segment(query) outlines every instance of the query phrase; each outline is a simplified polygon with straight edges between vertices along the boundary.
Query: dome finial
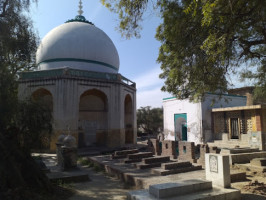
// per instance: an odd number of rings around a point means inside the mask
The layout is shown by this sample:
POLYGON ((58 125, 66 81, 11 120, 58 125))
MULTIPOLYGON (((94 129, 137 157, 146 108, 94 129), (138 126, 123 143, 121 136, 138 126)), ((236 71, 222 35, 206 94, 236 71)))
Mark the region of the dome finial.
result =
POLYGON ((83 14, 83 9, 82 11, 83 6, 82 5, 82 1, 80 0, 79 3, 79 9, 78 14, 81 15, 83 14))

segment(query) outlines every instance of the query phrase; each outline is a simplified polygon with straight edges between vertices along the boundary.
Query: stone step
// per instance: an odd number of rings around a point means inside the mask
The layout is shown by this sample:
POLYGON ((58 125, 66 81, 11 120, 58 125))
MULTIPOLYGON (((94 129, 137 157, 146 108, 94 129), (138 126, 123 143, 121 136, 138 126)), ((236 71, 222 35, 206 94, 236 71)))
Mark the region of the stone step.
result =
POLYGON ((188 194, 199 191, 207 190, 212 188, 212 182, 210 181, 200 180, 192 179, 194 180, 181 181, 177 183, 168 183, 152 185, 149 186, 149 193, 155 197, 158 198, 166 198, 176 196, 185 195, 183 194, 188 194))
POLYGON ((161 163, 154 163, 148 164, 142 163, 140 164, 136 164, 137 169, 149 169, 150 168, 161 167, 161 163))
POLYGON ((246 172, 240 172, 237 170, 230 170, 230 175, 231 183, 243 181, 247 180, 246 177, 246 172))
MULTIPOLYGON (((218 188, 214 187, 214 188, 202 191, 199 191, 194 193, 177 196, 166 198, 163 199, 168 200, 174 200, 178 199, 183 200, 210 200, 217 199, 236 200, 240 200, 241 198, 241 194, 239 190, 233 189, 218 188)), ((136 191, 132 191, 127 194, 127 200, 156 200, 159 199, 153 196, 154 195, 149 194, 148 190, 140 190, 136 191)))
POLYGON ((153 155, 153 153, 151 152, 139 152, 141 153, 128 154, 127 157, 129 159, 133 159, 131 160, 146 158, 154 156, 153 155))
POLYGON ((173 174, 183 173, 192 171, 201 170, 202 168, 201 164, 196 166, 192 165, 191 166, 181 167, 174 169, 166 170, 162 168, 160 168, 152 169, 152 174, 154 174, 164 176, 168 175, 173 174))
POLYGON ((159 163, 168 162, 170 161, 170 156, 157 156, 159 157, 144 158, 143 161, 145 164, 159 163))
POLYGON ((189 167, 193 165, 189 162, 185 161, 181 162, 176 162, 164 163, 160 166, 162 166, 162 169, 167 170, 175 169, 185 167, 189 167))
POLYGON ((134 154, 139 152, 138 149, 131 149, 129 150, 115 151, 114 155, 116 156, 125 155, 125 156, 129 154, 134 154))
POLYGON ((127 164, 132 163, 142 162, 141 161, 143 160, 140 158, 138 159, 125 159, 123 162, 127 164))

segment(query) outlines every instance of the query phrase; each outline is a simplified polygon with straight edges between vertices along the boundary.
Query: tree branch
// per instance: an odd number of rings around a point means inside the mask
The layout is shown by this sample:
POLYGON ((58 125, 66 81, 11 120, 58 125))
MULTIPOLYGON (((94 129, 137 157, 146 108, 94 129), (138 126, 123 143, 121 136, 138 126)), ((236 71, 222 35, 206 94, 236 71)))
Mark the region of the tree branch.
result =
POLYGON ((9 2, 9 0, 5 0, 4 4, 3 2, 2 14, 1 12, 0 17, 5 17, 6 11, 7 6, 9 2))

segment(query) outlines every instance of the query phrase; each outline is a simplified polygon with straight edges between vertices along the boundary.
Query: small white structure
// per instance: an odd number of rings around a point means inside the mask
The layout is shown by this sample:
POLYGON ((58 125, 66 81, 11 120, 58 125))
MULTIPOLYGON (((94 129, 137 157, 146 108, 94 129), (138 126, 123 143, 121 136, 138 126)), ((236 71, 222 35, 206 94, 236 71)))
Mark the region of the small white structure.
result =
POLYGON ((229 161, 229 157, 228 155, 210 154, 205 154, 205 166, 206 180, 212 181, 213 185, 220 187, 229 188, 230 188, 231 184, 230 169, 229 161))
POLYGON ((36 55, 36 61, 39 68, 39 71, 21 73, 19 83, 19 98, 24 99, 31 97, 34 99, 41 100, 50 108, 54 119, 53 126, 53 135, 50 141, 50 150, 54 151, 56 148, 55 144, 58 136, 66 132, 69 126, 71 134, 77 138, 78 147, 85 147, 93 145, 101 145, 111 147, 120 147, 128 143, 132 144, 136 143, 136 84, 118 73, 119 67, 119 57, 115 46, 110 38, 101 30, 85 19, 83 15, 79 15, 74 19, 66 22, 50 31, 44 38, 39 46, 36 55))
POLYGON ((246 97, 244 96, 231 95, 223 94, 220 99, 218 94, 207 93, 203 101, 196 103, 190 102, 188 99, 184 100, 179 100, 175 97, 167 98, 163 99, 164 121, 164 131, 165 139, 168 140, 184 141, 195 142, 196 144, 200 143, 209 142, 213 140, 212 135, 212 117, 211 112, 213 108, 227 107, 242 106, 246 105, 246 97))

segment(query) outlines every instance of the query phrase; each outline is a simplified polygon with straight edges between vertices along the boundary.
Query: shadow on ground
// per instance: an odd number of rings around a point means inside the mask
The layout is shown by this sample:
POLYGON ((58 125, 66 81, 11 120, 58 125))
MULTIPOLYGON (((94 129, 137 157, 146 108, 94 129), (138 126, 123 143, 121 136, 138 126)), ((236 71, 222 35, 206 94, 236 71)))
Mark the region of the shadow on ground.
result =
POLYGON ((241 194, 241 200, 266 200, 266 197, 264 196, 253 194, 241 194))

